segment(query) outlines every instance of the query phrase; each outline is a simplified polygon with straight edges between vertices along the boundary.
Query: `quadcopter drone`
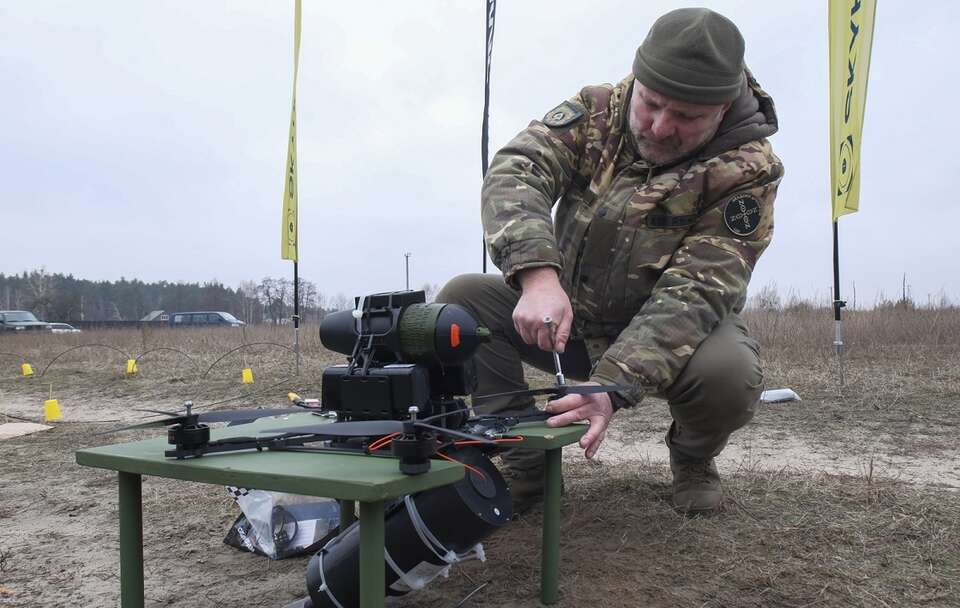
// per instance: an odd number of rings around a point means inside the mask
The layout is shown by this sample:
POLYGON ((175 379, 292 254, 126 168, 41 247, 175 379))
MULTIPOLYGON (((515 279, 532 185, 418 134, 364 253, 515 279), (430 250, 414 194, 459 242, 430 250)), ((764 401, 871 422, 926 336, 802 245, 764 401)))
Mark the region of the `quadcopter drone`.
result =
MULTIPOLYGON (((320 403, 311 403, 292 393, 288 397, 298 407, 196 413, 187 401, 184 413, 144 409, 167 417, 114 430, 168 426, 166 457, 182 459, 238 450, 275 450, 344 453, 397 459, 400 471, 411 476, 427 472, 434 455, 461 463, 466 470, 463 480, 412 495, 388 507, 384 515, 385 595, 402 595, 413 588, 406 584, 426 569, 434 575, 472 554, 487 535, 513 517, 509 487, 488 456, 500 441, 522 442, 522 437, 505 437, 519 422, 547 420, 547 412, 514 416, 471 413, 463 398, 477 389, 474 353, 492 335, 463 308, 454 304, 426 303, 423 291, 401 291, 356 298, 355 309, 328 315, 320 325, 320 338, 325 347, 348 356, 346 364, 330 366, 323 371, 320 403), (306 411, 338 421, 260 430, 258 436, 236 436, 212 441, 208 422, 236 423, 306 411)), ((359 606, 359 534, 356 522, 327 543, 310 559, 306 574, 308 596, 295 603, 299 607, 340 608, 359 606)), ((557 386, 474 397, 474 403, 504 396, 584 394, 622 390, 619 386, 573 386, 565 384, 556 352, 557 386)))
MULTIPOLYGON (((124 427, 115 431, 168 425, 168 443, 174 447, 164 452, 167 457, 182 459, 229 451, 269 449, 363 454, 377 456, 391 456, 398 459, 401 473, 418 474, 429 471, 431 457, 463 443, 490 448, 518 422, 544 420, 550 416, 544 412, 523 416, 503 416, 492 414, 473 416, 462 397, 473 393, 478 385, 473 357, 480 345, 491 340, 491 332, 481 325, 463 308, 454 304, 426 303, 424 291, 402 291, 368 295, 355 300, 356 308, 325 316, 319 331, 323 346, 349 356, 346 364, 330 366, 323 371, 320 408, 312 407, 293 393, 289 396, 299 408, 259 409, 194 413, 191 402, 186 402, 184 413, 155 410, 141 410, 169 417, 124 427), (317 414, 336 417, 337 421, 260 431, 266 436, 210 439, 209 422, 249 422, 259 418, 305 412, 311 408, 317 414)), ((474 401, 514 395, 548 395, 555 398, 568 394, 585 394, 621 390, 618 386, 576 386, 564 384, 556 357, 558 386, 479 396, 474 401)))

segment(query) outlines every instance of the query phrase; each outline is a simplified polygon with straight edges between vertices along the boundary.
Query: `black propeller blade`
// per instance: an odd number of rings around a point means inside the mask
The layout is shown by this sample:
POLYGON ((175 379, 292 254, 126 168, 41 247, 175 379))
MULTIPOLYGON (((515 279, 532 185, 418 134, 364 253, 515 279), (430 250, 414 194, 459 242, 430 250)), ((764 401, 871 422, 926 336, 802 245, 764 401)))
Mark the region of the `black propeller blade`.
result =
POLYGON ((96 434, 100 435, 129 430, 165 426, 175 424, 183 421, 184 417, 175 417, 177 418, 160 419, 132 425, 116 428, 101 432, 96 434))
POLYGON ((265 417, 269 417, 293 414, 304 414, 303 408, 266 408, 264 409, 242 410, 225 410, 201 413, 198 418, 202 422, 222 422, 248 420, 253 420, 265 417))
POLYGON ((630 387, 619 385, 563 385, 544 388, 538 388, 483 395, 477 395, 473 397, 474 402, 487 400, 495 398, 521 395, 524 396, 551 395, 561 397, 570 394, 593 394, 629 390, 630 387))
POLYGON ((403 422, 390 420, 372 420, 368 421, 338 422, 332 423, 307 425, 295 427, 267 429, 261 432, 291 434, 295 435, 302 434, 314 434, 335 437, 357 437, 380 436, 403 431, 403 422))
POLYGON ((421 422, 416 422, 415 425, 420 428, 426 428, 431 430, 438 434, 442 434, 453 437, 458 437, 465 440, 476 441, 485 444, 492 444, 495 443, 486 438, 454 430, 436 426, 421 422))
MULTIPOLYGON (((382 436, 397 433, 402 433, 407 422, 392 420, 378 420, 376 421, 360 421, 342 422, 294 427, 269 429, 263 432, 292 434, 293 435, 306 434, 314 434, 335 437, 367 437, 382 436)), ((436 426, 415 420, 412 425, 419 428, 430 430, 438 434, 485 443, 493 443, 485 438, 442 427, 436 426)))
MULTIPOLYGON (((266 409, 236 410, 225 410, 195 414, 199 422, 251 421, 258 418, 303 413, 301 408, 268 408, 266 409)), ((140 409, 144 411, 165 414, 171 417, 153 420, 109 430, 99 434, 104 434, 127 430, 155 427, 168 426, 185 422, 189 418, 183 413, 175 413, 156 410, 140 409)))
POLYGON ((183 412, 174 412, 144 408, 134 408, 134 411, 146 412, 165 415, 175 417, 183 415, 183 412))

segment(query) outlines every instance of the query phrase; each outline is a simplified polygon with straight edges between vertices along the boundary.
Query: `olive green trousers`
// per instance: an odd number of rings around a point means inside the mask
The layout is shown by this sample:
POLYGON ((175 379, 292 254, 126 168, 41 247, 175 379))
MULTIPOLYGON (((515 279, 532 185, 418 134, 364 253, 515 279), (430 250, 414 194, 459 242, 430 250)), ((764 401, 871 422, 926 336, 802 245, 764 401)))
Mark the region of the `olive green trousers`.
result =
MULTIPOLYGON (((756 341, 748 335, 746 326, 739 316, 730 314, 701 343, 673 384, 661 393, 651 393, 667 401, 673 422, 666 438, 672 457, 679 461, 702 461, 717 456, 725 446, 731 433, 745 425, 753 416, 762 391, 763 375, 756 341)), ((470 311, 480 323, 491 330, 494 340, 481 346, 476 355, 478 386, 475 396, 526 389, 522 362, 553 374, 555 370, 552 353, 542 351, 535 345, 525 345, 513 326, 512 315, 520 294, 505 284, 500 275, 468 274, 456 277, 446 284, 437 295, 436 302, 455 303, 470 311)), ((559 360, 565 377, 583 381, 589 379, 593 363, 584 339, 570 339, 559 360)), ((480 413, 522 413, 534 407, 534 398, 515 396, 482 401, 474 409, 480 413)))

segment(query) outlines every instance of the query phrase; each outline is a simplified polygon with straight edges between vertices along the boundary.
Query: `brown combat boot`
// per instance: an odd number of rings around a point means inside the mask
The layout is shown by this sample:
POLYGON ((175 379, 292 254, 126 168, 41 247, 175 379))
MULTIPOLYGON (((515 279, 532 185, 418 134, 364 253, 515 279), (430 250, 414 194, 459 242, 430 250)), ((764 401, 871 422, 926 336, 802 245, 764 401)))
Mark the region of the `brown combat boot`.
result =
POLYGON ((695 515, 706 515, 715 513, 719 510, 723 497, 722 487, 719 474, 713 459, 702 461, 689 461, 677 459, 671 456, 671 469, 673 473, 673 504, 676 509, 684 513, 695 515))

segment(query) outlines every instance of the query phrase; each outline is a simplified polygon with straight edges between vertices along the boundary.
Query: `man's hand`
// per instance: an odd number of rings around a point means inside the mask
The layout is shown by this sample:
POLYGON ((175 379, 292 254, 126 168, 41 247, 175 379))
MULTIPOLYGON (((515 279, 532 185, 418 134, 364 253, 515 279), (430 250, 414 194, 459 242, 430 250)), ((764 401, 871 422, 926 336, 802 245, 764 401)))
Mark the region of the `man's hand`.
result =
MULTIPOLYGON (((605 393, 585 394, 587 395, 569 394, 554 401, 548 402, 545 411, 554 415, 546 421, 547 426, 552 427, 564 426, 582 420, 588 420, 590 424, 587 432, 581 439, 579 444, 585 451, 585 456, 592 459, 596 454, 606 435, 606 430, 614 412, 609 394, 605 393)), ((584 385, 599 385, 595 382, 588 382, 584 385)))
POLYGON ((513 312, 514 326, 524 343, 535 344, 542 350, 549 352, 563 352, 570 333, 573 317, 571 305, 568 297, 561 286, 555 269, 551 267, 538 267, 521 271, 518 280, 522 288, 522 294, 513 312), (555 331, 553 335, 543 322, 548 315, 555 323, 555 331))

